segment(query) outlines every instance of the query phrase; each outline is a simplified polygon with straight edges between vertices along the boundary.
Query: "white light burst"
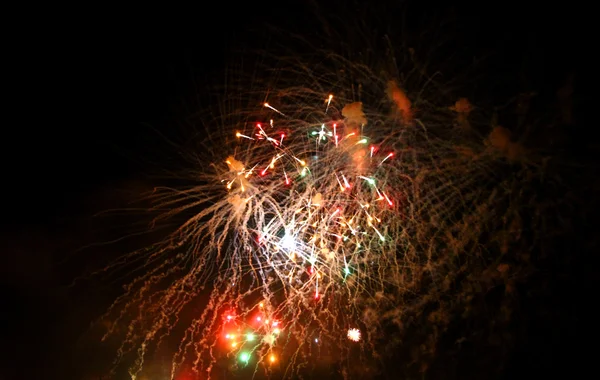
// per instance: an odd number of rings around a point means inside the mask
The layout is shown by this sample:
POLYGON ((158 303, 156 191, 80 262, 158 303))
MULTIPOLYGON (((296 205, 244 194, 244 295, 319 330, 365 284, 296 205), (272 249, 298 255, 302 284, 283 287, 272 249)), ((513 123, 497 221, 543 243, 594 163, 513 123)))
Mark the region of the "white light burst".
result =
POLYGON ((283 238, 280 243, 281 247, 286 250, 291 251, 295 250, 296 246, 295 238, 291 235, 286 233, 286 234, 283 238))
POLYGON ((361 333, 359 329, 353 328, 352 328, 348 330, 347 336, 349 340, 356 342, 360 341, 361 337, 361 333))

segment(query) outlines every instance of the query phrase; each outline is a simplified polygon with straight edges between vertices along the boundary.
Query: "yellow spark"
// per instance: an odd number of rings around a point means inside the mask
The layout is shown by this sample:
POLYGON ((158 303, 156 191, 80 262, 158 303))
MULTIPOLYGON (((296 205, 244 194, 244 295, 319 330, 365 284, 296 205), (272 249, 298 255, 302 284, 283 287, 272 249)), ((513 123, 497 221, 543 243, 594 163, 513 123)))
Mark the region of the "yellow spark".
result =
POLYGON ((252 140, 256 140, 255 139, 246 135, 240 134, 242 133, 237 132, 236 135, 236 137, 240 138, 241 137, 252 140))
POLYGON ((331 101, 333 97, 333 96, 331 93, 328 98, 327 100, 326 98, 327 105, 325 113, 326 112, 327 112, 330 105, 331 101))
POLYGON ((270 105, 268 104, 270 103, 265 102, 264 104, 264 108, 265 107, 269 108, 282 115, 285 116, 284 114, 270 105))

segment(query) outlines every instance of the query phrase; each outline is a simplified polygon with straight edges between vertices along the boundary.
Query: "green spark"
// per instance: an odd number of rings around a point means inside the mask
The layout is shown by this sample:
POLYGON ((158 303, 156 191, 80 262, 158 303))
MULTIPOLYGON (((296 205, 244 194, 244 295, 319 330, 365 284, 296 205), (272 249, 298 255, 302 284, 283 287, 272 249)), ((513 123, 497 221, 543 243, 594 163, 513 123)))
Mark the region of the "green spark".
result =
POLYGON ((247 364, 249 362, 250 358, 250 353, 246 352, 242 352, 239 357, 240 361, 241 361, 247 364))

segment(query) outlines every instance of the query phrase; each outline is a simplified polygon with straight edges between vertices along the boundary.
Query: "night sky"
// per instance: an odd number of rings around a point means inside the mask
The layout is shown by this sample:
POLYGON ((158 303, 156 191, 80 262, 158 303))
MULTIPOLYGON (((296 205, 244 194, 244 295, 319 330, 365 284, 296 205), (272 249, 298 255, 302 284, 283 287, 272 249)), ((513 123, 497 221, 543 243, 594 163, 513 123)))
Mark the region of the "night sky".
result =
MULTIPOLYGON (((149 161, 162 159, 164 140, 155 132, 181 139, 182 119, 207 99, 202 94, 204 86, 227 68, 232 47, 264 48, 260 40, 252 46, 247 32, 263 35, 267 23, 314 38, 318 36, 320 21, 313 3, 297 1, 276 5, 266 2, 252 2, 239 6, 224 1, 192 9, 107 9, 51 10, 52 18, 39 15, 24 22, 23 36, 12 41, 14 70, 10 78, 16 82, 13 98, 18 105, 4 121, 3 143, 3 260, 0 271, 3 305, 0 311, 3 338, 0 359, 0 379, 77 379, 97 373, 107 353, 86 343, 90 338, 88 327, 118 293, 118 286, 91 281, 74 288, 66 287, 75 276, 104 262, 100 250, 77 250, 90 243, 113 239, 136 224, 134 214, 109 223, 90 216, 99 211, 125 206, 152 185, 147 178, 155 164, 149 161), (90 362, 81 361, 81 352, 90 362)), ((464 49, 465 66, 470 55, 492 53, 498 57, 489 70, 497 70, 512 78, 521 74, 520 86, 552 94, 563 84, 569 73, 579 74, 586 36, 578 10, 544 4, 538 9, 486 2, 477 6, 430 10, 424 5, 410 6, 410 13, 398 13, 398 20, 405 19, 415 35, 433 18, 447 16, 455 26, 453 42, 464 49)), ((593 252, 595 244, 587 241, 590 232, 578 231, 572 250, 568 241, 557 255, 556 265, 542 269, 556 281, 550 294, 522 318, 529 321, 520 333, 521 343, 504 378, 551 373, 556 370, 579 372, 590 363, 587 355, 579 352, 586 343, 585 316, 590 308, 587 298, 590 270, 583 267, 586 249, 593 252)), ((593 144, 585 139, 583 123, 577 123, 564 133, 563 150, 583 157, 593 144)), ((355 12, 331 3, 321 6, 322 15, 344 19, 344 12, 355 12)), ((474 355, 473 367, 485 372, 485 360, 474 355)), ((499 87, 495 96, 501 97, 515 89, 499 87)), ((401 8, 397 3, 390 12, 401 8)), ((475 377, 472 370, 463 372, 475 377)))

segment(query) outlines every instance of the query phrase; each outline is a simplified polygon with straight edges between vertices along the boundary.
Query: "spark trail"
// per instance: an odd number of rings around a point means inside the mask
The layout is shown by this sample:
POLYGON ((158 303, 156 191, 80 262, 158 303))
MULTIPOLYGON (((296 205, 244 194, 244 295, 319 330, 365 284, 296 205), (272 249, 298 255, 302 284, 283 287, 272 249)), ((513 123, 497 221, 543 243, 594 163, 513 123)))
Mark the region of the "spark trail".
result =
MULTIPOLYGON (((399 84, 335 55, 333 64, 344 68, 348 74, 340 79, 330 69, 301 83, 271 83, 268 102, 260 101, 261 93, 245 97, 246 105, 210 124, 206 145, 211 147, 197 166, 188 168, 181 177, 191 182, 189 188, 157 188, 150 197, 160 215, 155 222, 176 221, 177 228, 168 238, 150 248, 128 254, 123 260, 139 262, 142 269, 107 313, 114 326, 128 324, 118 356, 133 353, 137 359, 130 369, 132 379, 143 373, 145 358, 159 346, 175 346, 170 375, 175 380, 180 369, 186 365, 202 375, 216 376, 215 366, 223 360, 235 363, 229 370, 250 368, 255 376, 280 371, 285 378, 297 376, 308 368, 342 362, 352 356, 376 353, 385 346, 384 324, 402 325, 405 317, 420 311, 428 301, 453 293, 448 285, 484 256, 490 233, 521 222, 513 206, 525 202, 527 186, 537 174, 535 160, 521 152, 510 156, 489 138, 457 133, 455 125, 469 121, 470 106, 449 111, 450 104, 436 104, 435 93, 419 114, 399 84), (365 84, 359 97, 350 90, 359 77, 365 84), (353 352, 348 340, 364 348, 362 353, 353 352)), ((293 79, 307 67, 300 64, 281 76, 293 79)), ((408 85, 423 86, 425 79, 408 85)), ((106 338, 118 332, 112 327, 106 338)))

